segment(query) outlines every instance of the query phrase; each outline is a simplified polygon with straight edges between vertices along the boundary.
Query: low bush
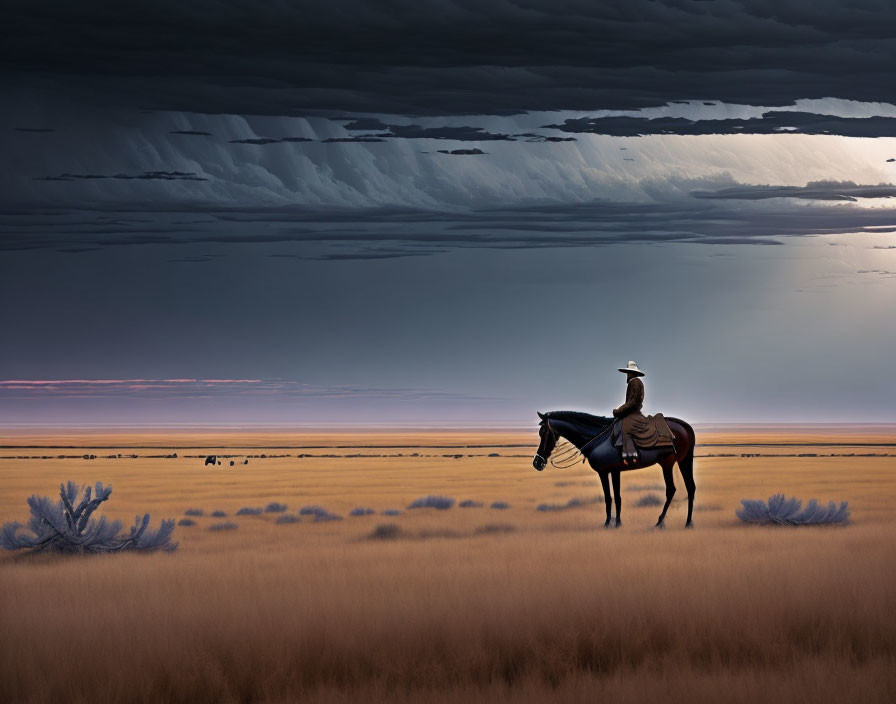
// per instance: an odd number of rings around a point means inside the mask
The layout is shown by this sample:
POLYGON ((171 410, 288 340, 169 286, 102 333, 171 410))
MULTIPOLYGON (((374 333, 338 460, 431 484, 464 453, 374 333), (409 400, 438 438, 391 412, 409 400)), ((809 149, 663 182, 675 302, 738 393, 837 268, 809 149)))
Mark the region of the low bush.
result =
POLYGON ((742 508, 736 511, 737 516, 744 522, 762 525, 784 525, 793 526, 835 524, 844 524, 848 522, 850 515, 847 502, 842 502, 838 505, 831 500, 826 506, 813 499, 802 509, 802 501, 796 498, 788 498, 783 494, 777 494, 770 497, 767 504, 761 500, 742 499, 742 508))
POLYGON ((209 530, 216 531, 227 531, 234 530, 238 528, 238 524, 231 522, 226 522, 222 523, 214 524, 209 526, 209 530))
POLYGON ((178 526, 187 527, 196 525, 196 521, 190 518, 184 518, 179 520, 177 524, 178 526))
POLYGON ((349 515, 354 516, 363 516, 375 514, 374 509, 370 508, 360 507, 356 507, 350 511, 349 515))
POLYGON ((265 507, 264 511, 267 513, 283 513, 287 511, 287 505, 281 503, 275 502, 271 502, 265 507))
POLYGON ((596 503, 600 500, 598 497, 593 497, 581 498, 575 497, 570 499, 564 504, 555 504, 545 503, 539 504, 536 508, 536 510, 541 512, 562 511, 596 503))
POLYGON ((292 524, 300 522, 300 517, 295 515, 289 514, 284 514, 279 516, 278 516, 275 522, 277 524, 292 524))
POLYGON ((0 546, 8 550, 26 549, 34 553, 41 552, 72 553, 76 554, 117 552, 128 550, 152 551, 157 550, 174 551, 178 545, 170 540, 175 526, 175 520, 162 520, 158 530, 149 530, 150 515, 137 516, 128 534, 119 535, 122 525, 120 521, 107 522, 105 515, 96 520, 90 517, 111 494, 112 489, 97 481, 92 499, 90 486, 83 487, 84 497, 78 502, 82 487, 70 481, 60 486, 60 501, 54 503, 49 497, 32 495, 27 501, 31 514, 27 527, 31 534, 18 532, 22 526, 17 522, 5 523, 0 530, 0 546))
POLYGON ((488 524, 477 527, 474 532, 475 535, 500 534, 504 534, 514 532, 518 529, 515 526, 507 524, 488 524))
POLYGON ((403 536, 403 531, 397 524, 392 523, 388 524, 378 524, 373 531, 367 536, 369 540, 393 540, 403 536))
POLYGON ((202 509, 190 508, 184 512, 186 516, 200 517, 203 516, 204 512, 202 509))
POLYGON ((433 508, 440 510, 446 510, 451 508, 455 502, 454 498, 449 497, 433 495, 419 498, 413 501, 408 507, 408 509, 433 508))
POLYGON ((510 508, 509 503, 502 501, 494 501, 490 506, 491 509, 502 510, 510 508))
POLYGON ((634 504, 635 507, 650 507, 661 506, 664 504, 664 500, 659 496, 651 492, 640 497, 634 504))
POLYGON ((236 513, 236 515, 258 515, 262 514, 263 510, 261 507, 241 507, 236 513))
POLYGON ((336 514, 326 513, 321 514, 314 514, 314 523, 320 522, 339 521, 342 521, 342 516, 336 514))
POLYGON ((458 504, 459 508, 479 508, 483 506, 483 503, 478 501, 468 499, 463 501, 458 504))

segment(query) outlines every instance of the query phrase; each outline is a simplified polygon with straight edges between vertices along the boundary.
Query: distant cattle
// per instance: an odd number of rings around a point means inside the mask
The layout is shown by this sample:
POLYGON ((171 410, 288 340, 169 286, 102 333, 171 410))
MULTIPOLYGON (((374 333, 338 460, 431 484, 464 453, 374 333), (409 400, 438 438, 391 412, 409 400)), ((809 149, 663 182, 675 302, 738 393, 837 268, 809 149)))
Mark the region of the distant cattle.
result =
POLYGON ((208 466, 209 464, 214 465, 217 463, 217 457, 215 456, 207 456, 204 463, 205 466, 208 466))
POLYGON ((248 464, 248 459, 244 459, 243 464, 246 465, 248 464))
POLYGON ((229 466, 234 466, 235 464, 235 463, 232 459, 229 464, 231 465, 229 466))

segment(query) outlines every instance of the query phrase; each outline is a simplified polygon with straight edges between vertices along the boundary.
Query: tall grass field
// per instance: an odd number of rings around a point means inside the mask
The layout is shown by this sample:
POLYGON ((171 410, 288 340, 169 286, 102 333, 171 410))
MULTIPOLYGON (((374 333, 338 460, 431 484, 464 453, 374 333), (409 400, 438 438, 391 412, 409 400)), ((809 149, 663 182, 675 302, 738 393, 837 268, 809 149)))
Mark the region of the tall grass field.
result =
POLYGON ((682 481, 662 532, 651 530, 660 509, 645 494, 664 495, 659 467, 623 473, 622 529, 606 531, 599 479, 586 465, 535 472, 530 463, 538 441, 532 433, 488 432, 308 434, 277 432, 9 433, 0 440, 0 522, 28 520, 27 498, 34 493, 57 497, 61 481, 109 484, 114 491, 100 512, 129 526, 136 514, 194 522, 175 528, 176 552, 86 556, 0 554, 0 701, 9 702, 649 702, 893 702, 896 695, 896 449, 896 432, 854 430, 847 436, 811 429, 782 433, 720 431, 699 433, 695 530, 684 530, 685 500, 682 481), (744 523, 735 514, 743 499, 765 499, 775 494, 849 503, 851 521, 845 526, 763 526, 744 523), (221 466, 203 466, 206 453, 222 457, 221 466), (537 510, 544 503, 563 510, 537 510))

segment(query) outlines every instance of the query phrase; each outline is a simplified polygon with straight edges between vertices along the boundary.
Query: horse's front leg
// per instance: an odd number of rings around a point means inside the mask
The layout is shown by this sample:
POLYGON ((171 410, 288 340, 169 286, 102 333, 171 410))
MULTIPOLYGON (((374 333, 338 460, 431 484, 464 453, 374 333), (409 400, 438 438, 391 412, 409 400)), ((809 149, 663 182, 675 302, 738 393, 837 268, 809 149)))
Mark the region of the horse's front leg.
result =
POLYGON ((604 526, 606 528, 610 527, 612 507, 612 499, 610 491, 609 477, 607 471, 600 471, 599 475, 603 490, 606 508, 606 520, 604 526))
POLYGON ((612 472, 613 491, 615 496, 616 512, 616 519, 615 524, 617 528, 621 526, 621 506, 620 483, 620 475, 621 473, 618 469, 612 472))

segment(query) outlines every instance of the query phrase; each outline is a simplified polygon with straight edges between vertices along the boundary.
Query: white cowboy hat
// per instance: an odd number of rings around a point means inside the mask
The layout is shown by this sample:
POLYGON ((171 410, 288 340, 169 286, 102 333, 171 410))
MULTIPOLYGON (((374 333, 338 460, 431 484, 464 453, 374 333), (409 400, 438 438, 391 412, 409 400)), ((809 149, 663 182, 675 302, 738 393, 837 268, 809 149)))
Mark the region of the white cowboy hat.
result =
POLYGON ((635 361, 629 361, 626 368, 619 368, 618 371, 626 373, 632 373, 638 376, 644 376, 645 374, 638 367, 635 361))

